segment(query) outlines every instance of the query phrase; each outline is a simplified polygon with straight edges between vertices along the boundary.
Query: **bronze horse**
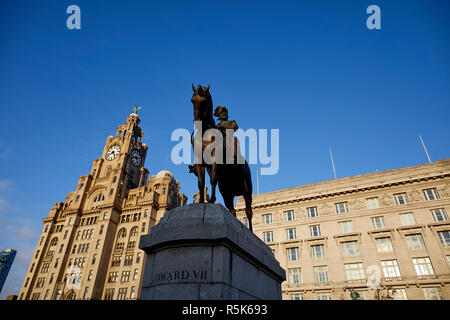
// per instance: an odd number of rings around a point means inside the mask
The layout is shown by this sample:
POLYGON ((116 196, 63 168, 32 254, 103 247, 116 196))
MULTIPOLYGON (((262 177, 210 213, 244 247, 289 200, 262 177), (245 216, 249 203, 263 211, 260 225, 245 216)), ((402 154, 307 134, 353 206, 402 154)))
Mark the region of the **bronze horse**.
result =
MULTIPOLYGON (((243 164, 226 164, 223 160, 220 165, 214 161, 210 164, 206 164, 202 159, 201 163, 197 163, 193 166, 189 166, 190 172, 192 172, 198 177, 199 199, 199 203, 205 202, 204 196, 205 178, 205 168, 210 177, 211 189, 211 197, 209 202, 215 203, 216 197, 215 190, 218 183, 220 192, 224 200, 224 204, 231 213, 236 217, 236 212, 234 206, 234 197, 243 195, 246 207, 245 211, 249 224, 249 229, 252 230, 252 187, 251 174, 247 161, 243 164)), ((194 107, 194 121, 201 121, 202 125, 202 131, 198 130, 195 137, 202 138, 206 130, 216 128, 215 122, 213 116, 213 105, 212 98, 209 92, 210 86, 204 88, 200 85, 196 88, 192 84, 193 94, 191 101, 194 107)), ((202 156, 204 149, 213 141, 204 141, 202 140, 202 156)), ((190 139, 193 146, 195 139, 190 139)), ((224 149, 223 155, 226 154, 224 149)))

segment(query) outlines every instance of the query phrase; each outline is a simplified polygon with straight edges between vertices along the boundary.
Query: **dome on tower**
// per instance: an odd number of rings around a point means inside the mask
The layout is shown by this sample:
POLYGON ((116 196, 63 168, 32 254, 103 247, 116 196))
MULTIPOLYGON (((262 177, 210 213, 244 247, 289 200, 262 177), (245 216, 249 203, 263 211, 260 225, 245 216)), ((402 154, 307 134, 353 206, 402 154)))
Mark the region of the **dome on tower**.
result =
POLYGON ((171 177, 172 179, 174 178, 172 173, 170 171, 166 170, 163 170, 159 172, 156 176, 156 178, 163 178, 167 175, 171 177))

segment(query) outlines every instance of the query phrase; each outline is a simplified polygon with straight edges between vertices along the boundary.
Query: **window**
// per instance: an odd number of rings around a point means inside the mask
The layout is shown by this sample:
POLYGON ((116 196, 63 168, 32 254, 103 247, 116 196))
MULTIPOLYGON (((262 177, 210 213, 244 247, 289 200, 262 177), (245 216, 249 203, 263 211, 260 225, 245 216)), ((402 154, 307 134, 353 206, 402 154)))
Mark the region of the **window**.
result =
POLYGON ((289 279, 289 283, 292 284, 300 284, 301 282, 301 268, 290 268, 288 269, 289 279))
POLYGON ((92 265, 94 265, 96 261, 96 256, 98 255, 94 254, 93 257, 92 261, 92 265))
POLYGON ((37 281, 36 287, 38 288, 42 288, 43 287, 45 282, 45 278, 41 277, 42 278, 38 278, 37 281))
POLYGON ((52 272, 50 279, 49 280, 49 284, 51 284, 53 282, 55 274, 53 273, 52 272))
POLYGON ((267 231, 269 232, 263 232, 263 238, 264 242, 269 243, 267 242, 272 242, 273 240, 273 232, 271 231, 267 231))
POLYGON ((322 282, 328 282, 328 267, 326 266, 316 266, 318 267, 314 267, 314 269, 315 281, 319 283, 322 282))
POLYGON ((31 299, 32 300, 39 300, 40 293, 33 293, 31 299))
POLYGON ((359 294, 359 298, 356 300, 370 300, 369 295, 369 294, 368 290, 354 290, 359 294))
POLYGON ((410 203, 409 202, 409 201, 406 193, 400 193, 398 194, 394 194, 394 198, 396 205, 401 205, 410 203))
POLYGON ((385 228, 384 218, 381 216, 379 217, 373 217, 371 218, 374 229, 378 229, 385 228))
POLYGON ((114 296, 114 289, 106 289, 105 291, 105 295, 104 300, 113 300, 114 296))
POLYGON ((109 274, 108 281, 109 283, 113 283, 117 282, 118 274, 118 272, 110 272, 109 274))
POLYGON ((135 270, 134 268, 133 280, 137 280, 138 278, 138 268, 136 268, 135 270))
POLYGON ((116 250, 123 250, 124 246, 124 242, 120 242, 116 244, 115 249, 116 250))
POLYGON ((129 281, 130 271, 123 271, 122 273, 121 282, 127 282, 129 281))
POLYGON ((133 255, 126 255, 125 257, 124 264, 125 266, 130 265, 132 265, 133 257, 133 255))
POLYGON ((448 219, 447 213, 446 213, 445 209, 441 208, 439 209, 434 209, 430 210, 433 217, 434 222, 447 221, 448 219))
POLYGON ((56 246, 58 241, 58 238, 53 238, 50 243, 50 246, 56 246))
POLYGON ((423 195, 424 193, 425 200, 432 201, 430 200, 435 200, 439 199, 439 195, 436 188, 433 188, 429 189, 423 190, 423 195))
POLYGON ((265 224, 271 224, 272 222, 272 214, 265 214, 261 216, 262 218, 262 223, 265 224))
POLYGON ((138 227, 136 226, 132 228, 130 232, 130 236, 133 237, 138 235, 138 227))
POLYGON ((35 259, 37 259, 39 255, 40 251, 41 250, 37 250, 35 255, 35 259))
POLYGON ((304 295, 302 294, 292 294, 291 296, 291 300, 304 300, 304 295))
POLYGON ((325 259, 325 249, 323 244, 319 245, 315 245, 311 246, 311 255, 313 259, 325 259))
POLYGON ((99 234, 102 234, 103 233, 104 225, 101 225, 100 227, 99 234))
POLYGON ((62 289, 57 289, 55 295, 54 300, 59 300, 61 296, 62 292, 62 289))
POLYGON ((90 270, 88 276, 87 280, 89 281, 92 280, 93 272, 93 270, 90 270))
POLYGON ((114 191, 114 189, 110 189, 110 193, 108 194, 112 195, 114 191))
POLYGON ((137 253, 136 263, 139 263, 140 261, 141 253, 137 253))
POLYGON ((366 199, 367 203, 367 208, 370 209, 375 209, 380 208, 380 205, 378 197, 373 197, 375 198, 370 198, 366 199))
POLYGON ((317 217, 319 216, 317 207, 311 207, 307 208, 307 210, 308 218, 312 218, 317 217))
POLYGON ((340 221, 342 222, 338 222, 339 226, 339 232, 342 233, 346 233, 353 232, 353 226, 351 221, 340 221))
POLYGON ((112 260, 112 266, 120 266, 121 260, 121 256, 114 256, 112 260))
POLYGON ((385 278, 396 278, 401 277, 400 271, 399 269, 397 260, 384 260, 386 261, 381 261, 381 265, 383 272, 385 278))
POLYGON ((330 292, 318 292, 317 295, 317 299, 320 300, 332 300, 332 296, 330 292))
POLYGON ((358 242, 356 241, 350 241, 346 242, 342 242, 341 244, 343 257, 344 256, 358 256, 359 254, 359 249, 358 242))
POLYGON ((289 210, 284 212, 286 222, 287 221, 291 221, 295 220, 295 215, 293 210, 289 210))
POLYGON ((422 258, 416 258, 412 259, 414 267, 415 267, 416 273, 419 276, 434 275, 434 271, 429 258, 428 257, 424 257, 422 258))
POLYGON ((450 256, 446 256, 446 258, 449 268, 450 266, 450 256))
POLYGON ((383 238, 377 238, 376 241, 377 248, 379 253, 388 252, 392 252, 393 250, 392 242, 390 237, 387 237, 383 238))
POLYGON ((125 228, 121 228, 118 233, 118 238, 122 238, 126 237, 126 230, 125 228))
POLYGON ((129 241, 127 248, 127 249, 131 249, 130 250, 135 248, 136 241, 129 241))
POLYGON ((311 226, 310 227, 310 233, 311 237, 314 237, 321 236, 320 225, 313 225, 311 226))
POLYGON ((119 288, 117 299, 118 300, 124 300, 126 299, 127 289, 128 288, 119 288))
POLYGON ((132 286, 130 292, 130 299, 135 299, 136 295, 136 287, 134 286, 132 286))
POLYGON ((243 223, 248 229, 249 225, 249 221, 247 217, 244 217, 243 219, 243 223))
POLYGON ((388 295, 392 297, 394 301, 395 300, 407 300, 406 290, 403 288, 397 288, 393 289, 389 289, 388 291, 388 295))
POLYGON ((441 231, 437 233, 440 241, 443 247, 450 247, 450 231, 441 231))
POLYGON ((43 273, 47 273, 49 269, 50 264, 48 263, 44 263, 41 271, 43 273))
POLYGON ((57 267, 59 263, 59 258, 57 258, 55 262, 54 268, 58 268, 57 267))
POLYGON ((291 229, 286 229, 286 239, 289 240, 295 240, 296 238, 296 229, 294 228, 289 228, 291 229))
POLYGON ((346 264, 344 265, 346 273, 346 276, 347 280, 351 281, 352 280, 364 280, 365 278, 364 272, 363 268, 362 263, 353 263, 351 264, 346 264))
POLYGON ((145 232, 146 223, 144 222, 142 225, 142 231, 140 232, 145 232))
POLYGON ((117 176, 114 176, 113 179, 112 183, 115 183, 117 179, 117 176))
POLYGON ((416 223, 416 221, 413 213, 403 213, 405 214, 400 214, 400 217, 402 225, 405 226, 415 225, 416 223))
POLYGON ((444 300, 444 298, 440 287, 430 287, 426 288, 422 288, 424 293, 425 299, 428 300, 444 300))
POLYGON ((339 214, 345 213, 349 212, 348 205, 348 203, 346 202, 342 202, 340 203, 336 203, 335 205, 336 209, 336 213, 339 214))
POLYGON ((425 245, 422 236, 419 234, 416 234, 412 235, 406 235, 405 237, 408 247, 409 250, 420 250, 425 249, 425 245))
POLYGON ((288 261, 298 261, 299 259, 299 248, 297 247, 295 248, 288 248, 287 251, 288 261))
POLYGON ((89 287, 85 287, 85 290, 83 295, 83 299, 87 299, 88 297, 88 295, 89 287))

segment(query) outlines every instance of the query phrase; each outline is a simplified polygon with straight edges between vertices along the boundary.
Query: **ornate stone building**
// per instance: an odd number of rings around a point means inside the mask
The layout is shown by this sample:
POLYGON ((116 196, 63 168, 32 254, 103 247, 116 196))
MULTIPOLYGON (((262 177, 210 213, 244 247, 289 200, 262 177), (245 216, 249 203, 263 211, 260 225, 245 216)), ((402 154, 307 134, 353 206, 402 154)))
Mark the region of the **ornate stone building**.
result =
MULTIPOLYGON (((283 299, 351 299, 350 294, 354 289, 359 295, 359 299, 450 299, 450 222, 448 218, 450 207, 450 158, 432 163, 338 179, 256 195, 253 199, 253 222, 254 232, 271 247, 277 259, 286 271, 287 279, 282 285, 283 299)), ((237 202, 238 218, 246 224, 243 199, 239 198, 237 202)))
POLYGON ((127 117, 126 123, 119 126, 115 135, 108 137, 101 158, 94 160, 90 173, 79 178, 75 191, 68 194, 65 201, 54 205, 47 218, 43 219, 43 229, 19 295, 19 299, 38 299, 52 300, 57 299, 134 299, 139 298, 145 255, 138 247, 140 236, 149 232, 150 228, 157 223, 167 210, 186 204, 187 199, 180 191, 180 184, 169 171, 164 170, 155 175, 148 177, 149 171, 143 167, 148 148, 142 141, 143 132, 139 126, 140 120, 135 112, 127 117))

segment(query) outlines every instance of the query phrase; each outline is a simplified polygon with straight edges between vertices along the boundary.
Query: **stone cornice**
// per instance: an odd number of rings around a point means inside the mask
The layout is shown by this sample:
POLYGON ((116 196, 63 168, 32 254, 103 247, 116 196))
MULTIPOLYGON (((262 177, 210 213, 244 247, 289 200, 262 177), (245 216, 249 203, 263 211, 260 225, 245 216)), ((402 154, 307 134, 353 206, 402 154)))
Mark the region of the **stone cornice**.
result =
MULTIPOLYGON (((252 207, 254 209, 259 209, 264 208, 304 202, 314 200, 318 200, 325 199, 348 194, 352 194, 369 191, 380 189, 387 188, 395 186, 412 184, 425 181, 432 180, 448 178, 450 177, 450 173, 445 173, 431 176, 427 176, 414 179, 407 179, 399 181, 395 181, 387 183, 383 183, 376 185, 360 187, 356 185, 354 189, 350 189, 333 192, 319 193, 312 195, 304 197, 300 197, 278 201, 274 200, 271 202, 263 203, 259 204, 255 203, 252 207)), ((245 210, 245 207, 237 207, 237 205, 236 211, 240 212, 245 210)), ((280 193, 284 191, 289 192, 293 192, 293 189, 284 189, 286 190, 275 191, 280 193)), ((301 193, 301 187, 297 187, 298 191, 296 192, 301 193)), ((262 195, 271 195, 271 193, 261 194, 262 195)))

